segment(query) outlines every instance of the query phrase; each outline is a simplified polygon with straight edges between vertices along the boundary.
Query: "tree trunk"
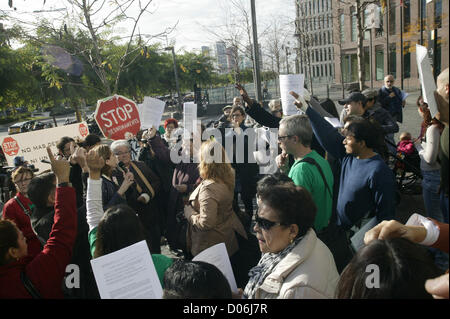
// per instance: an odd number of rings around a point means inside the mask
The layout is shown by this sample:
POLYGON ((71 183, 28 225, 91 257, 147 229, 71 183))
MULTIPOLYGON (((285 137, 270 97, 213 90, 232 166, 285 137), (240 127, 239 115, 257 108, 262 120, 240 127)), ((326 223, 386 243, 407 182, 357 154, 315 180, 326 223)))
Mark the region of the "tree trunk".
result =
POLYGON ((363 49, 363 41, 364 33, 362 19, 362 15, 363 9, 361 4, 361 0, 356 0, 356 10, 355 10, 357 26, 357 52, 358 74, 358 79, 360 91, 364 90, 365 68, 364 61, 362 57, 363 49))

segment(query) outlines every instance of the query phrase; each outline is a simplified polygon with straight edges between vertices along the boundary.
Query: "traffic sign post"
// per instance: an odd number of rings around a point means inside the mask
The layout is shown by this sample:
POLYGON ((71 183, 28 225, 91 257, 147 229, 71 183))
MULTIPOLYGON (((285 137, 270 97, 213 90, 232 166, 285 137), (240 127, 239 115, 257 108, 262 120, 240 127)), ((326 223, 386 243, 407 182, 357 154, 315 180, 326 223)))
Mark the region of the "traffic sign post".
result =
POLYGON ((135 136, 140 129, 141 123, 137 106, 133 101, 125 97, 119 95, 116 95, 97 101, 97 108, 94 117, 101 131, 105 137, 114 140, 125 139, 125 134, 129 132, 135 136))

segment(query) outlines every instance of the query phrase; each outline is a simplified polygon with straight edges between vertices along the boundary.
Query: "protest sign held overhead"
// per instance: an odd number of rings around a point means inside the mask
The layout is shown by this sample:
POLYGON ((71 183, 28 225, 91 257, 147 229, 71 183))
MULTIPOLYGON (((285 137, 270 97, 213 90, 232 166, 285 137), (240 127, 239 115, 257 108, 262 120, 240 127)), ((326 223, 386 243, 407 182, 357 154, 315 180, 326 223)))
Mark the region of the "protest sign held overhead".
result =
POLYGON ((143 102, 140 106, 139 110, 141 123, 141 129, 147 129, 153 127, 158 128, 160 125, 161 119, 164 111, 165 103, 161 100, 146 96, 143 102))
POLYGON ((115 95, 98 101, 94 117, 101 131, 105 137, 114 140, 125 139, 125 134, 128 132, 134 135, 140 130, 141 124, 138 108, 133 101, 125 97, 119 95, 115 95))
POLYGON ((304 74, 288 74, 279 76, 280 80, 280 92, 282 104, 283 112, 286 116, 296 114, 299 112, 294 104, 294 98, 288 93, 291 91, 297 92, 299 95, 303 95, 304 81, 304 74))
POLYGON ((43 160, 49 160, 46 147, 50 146, 53 153, 57 155, 58 151, 56 145, 60 138, 64 136, 70 137, 76 140, 78 139, 83 140, 89 133, 87 126, 85 122, 45 129, 30 132, 22 133, 4 137, 1 142, 1 146, 5 154, 5 156, 9 166, 14 166, 14 157, 19 156, 23 156, 25 161, 33 165, 41 171, 51 168, 48 164, 40 162, 43 160))

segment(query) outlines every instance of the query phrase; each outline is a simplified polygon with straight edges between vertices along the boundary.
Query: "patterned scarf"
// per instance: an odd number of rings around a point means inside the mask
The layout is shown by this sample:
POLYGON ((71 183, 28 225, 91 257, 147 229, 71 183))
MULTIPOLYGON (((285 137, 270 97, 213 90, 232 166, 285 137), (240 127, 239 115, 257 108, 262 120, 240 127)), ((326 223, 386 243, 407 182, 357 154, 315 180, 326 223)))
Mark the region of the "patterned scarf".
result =
POLYGON ((285 248, 285 249, 278 253, 265 253, 260 260, 256 266, 249 270, 249 280, 245 288, 244 293, 244 298, 249 299, 255 298, 255 294, 257 289, 261 286, 267 276, 271 274, 273 270, 284 257, 293 250, 296 245, 302 240, 303 236, 298 238, 297 238, 285 248))

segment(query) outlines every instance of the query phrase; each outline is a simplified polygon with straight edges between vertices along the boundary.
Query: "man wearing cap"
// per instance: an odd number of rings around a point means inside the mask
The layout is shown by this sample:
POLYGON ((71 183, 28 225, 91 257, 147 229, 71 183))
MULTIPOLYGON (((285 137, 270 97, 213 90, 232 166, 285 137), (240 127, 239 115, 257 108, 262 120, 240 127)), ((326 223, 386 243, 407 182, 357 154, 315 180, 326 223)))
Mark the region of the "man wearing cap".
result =
POLYGON ((387 110, 396 121, 402 123, 403 118, 402 114, 402 110, 405 105, 405 101, 406 97, 400 89, 394 86, 394 77, 391 75, 387 75, 384 80, 384 86, 378 90, 378 100, 382 107, 387 110))
POLYGON ((361 116, 364 118, 374 120, 380 125, 388 142, 387 146, 391 151, 395 153, 396 146, 394 142, 394 133, 399 132, 399 127, 388 111, 381 107, 379 103, 376 102, 377 94, 377 90, 367 89, 362 92, 363 93, 355 92, 350 94, 346 99, 338 101, 339 104, 344 105, 344 109, 341 113, 340 120, 343 125, 346 116, 353 115, 361 116))
POLYGON ((216 126, 219 128, 225 128, 230 126, 230 119, 229 121, 230 114, 232 107, 232 105, 227 105, 222 109, 223 113, 223 114, 217 121, 217 122, 216 126))

